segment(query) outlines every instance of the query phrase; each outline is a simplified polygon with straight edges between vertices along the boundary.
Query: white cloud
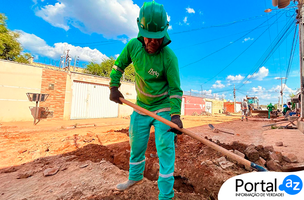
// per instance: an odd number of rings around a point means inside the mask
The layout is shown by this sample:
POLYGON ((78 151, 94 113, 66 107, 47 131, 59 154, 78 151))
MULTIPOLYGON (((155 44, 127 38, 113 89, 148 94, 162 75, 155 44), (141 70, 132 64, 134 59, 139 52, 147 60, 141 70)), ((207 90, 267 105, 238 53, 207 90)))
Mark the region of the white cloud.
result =
POLYGON ((186 7, 186 11, 189 13, 195 13, 195 10, 192 8, 188 7, 187 9, 186 7))
POLYGON ((136 20, 139 14, 140 9, 138 5, 134 4, 132 0, 103 0, 99 1, 91 0, 87 1, 79 0, 58 0, 58 2, 53 5, 46 5, 42 7, 35 5, 35 14, 54 26, 68 30, 72 27, 77 28, 83 32, 88 33, 97 33, 101 34, 106 38, 119 38, 119 36, 125 35, 130 38, 136 37, 138 30, 136 20))
POLYGON ((259 86, 255 88, 254 86, 252 89, 252 91, 256 93, 264 92, 267 90, 261 86, 259 86))
POLYGON ((51 24, 56 27, 62 28, 67 31, 70 27, 65 22, 67 16, 65 4, 57 2, 55 5, 47 5, 43 8, 42 9, 37 11, 36 14, 36 15, 40 17, 51 24))
POLYGON ((167 19, 169 23, 171 20, 171 18, 168 14, 169 13, 166 13, 167 15, 167 19))
MULTIPOLYGON (((265 102, 265 100, 273 102, 277 102, 278 101, 278 97, 280 97, 281 85, 276 85, 278 86, 274 86, 270 89, 266 89, 263 87, 262 86, 254 87, 248 92, 248 96, 256 96, 261 100, 265 102)), ((288 85, 283 84, 284 90, 284 101, 286 101, 286 98, 289 98, 289 94, 292 93, 296 94, 296 90, 293 90, 287 86, 288 85)), ((260 103, 261 105, 261 102, 260 103)))
POLYGON ((118 58, 120 54, 115 54, 115 58, 118 58))
MULTIPOLYGON (((283 83, 282 86, 284 89, 283 88, 283 93, 289 93, 287 94, 292 93, 296 93, 296 90, 293 90, 283 83)), ((276 85, 278 86, 273 87, 268 91, 272 92, 280 92, 281 90, 281 85, 276 85)))
POLYGON ((212 88, 224 88, 225 86, 226 85, 222 84, 220 80, 218 80, 215 82, 216 83, 212 85, 212 88))
POLYGON ((31 54, 35 55, 36 54, 54 59, 58 59, 59 60, 61 55, 68 49, 70 50, 69 54, 73 59, 75 56, 79 56, 79 59, 83 61, 91 61, 100 62, 108 58, 107 56, 96 49, 92 49, 88 47, 73 46, 73 45, 66 43, 56 43, 52 46, 47 45, 45 41, 39 37, 33 34, 26 33, 22 31, 17 31, 20 33, 20 37, 18 39, 19 43, 20 42, 24 49, 28 50, 31 54))
POLYGON ((187 15, 183 20, 184 23, 187 23, 187 15))
POLYGON ((260 68, 258 72, 251 75, 248 75, 249 80, 250 79, 252 79, 261 80, 259 81, 263 80, 263 78, 267 77, 269 73, 269 69, 268 69, 263 66, 263 67, 260 68))
POLYGON ((249 97, 252 96, 256 96, 260 99, 264 100, 268 100, 274 97, 272 96, 274 95, 269 94, 267 90, 261 86, 257 86, 259 87, 253 87, 251 93, 250 91, 248 95, 249 97))
POLYGON ((228 75, 226 79, 229 81, 240 81, 244 79, 244 76, 239 75, 233 76, 232 75, 228 75))
POLYGON ((205 95, 212 95, 212 90, 203 90, 202 94, 203 93, 205 95))
POLYGON ((243 43, 249 41, 254 40, 254 38, 247 37, 249 38, 243 38, 245 39, 241 42, 243 43))

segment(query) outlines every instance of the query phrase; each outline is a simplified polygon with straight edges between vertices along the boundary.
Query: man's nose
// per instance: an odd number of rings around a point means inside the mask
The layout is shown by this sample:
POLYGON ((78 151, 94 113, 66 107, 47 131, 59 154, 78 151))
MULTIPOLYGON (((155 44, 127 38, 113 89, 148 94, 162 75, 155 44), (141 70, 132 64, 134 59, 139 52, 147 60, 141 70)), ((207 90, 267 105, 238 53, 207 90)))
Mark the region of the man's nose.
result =
POLYGON ((155 44, 157 43, 157 39, 151 39, 150 43, 155 44))

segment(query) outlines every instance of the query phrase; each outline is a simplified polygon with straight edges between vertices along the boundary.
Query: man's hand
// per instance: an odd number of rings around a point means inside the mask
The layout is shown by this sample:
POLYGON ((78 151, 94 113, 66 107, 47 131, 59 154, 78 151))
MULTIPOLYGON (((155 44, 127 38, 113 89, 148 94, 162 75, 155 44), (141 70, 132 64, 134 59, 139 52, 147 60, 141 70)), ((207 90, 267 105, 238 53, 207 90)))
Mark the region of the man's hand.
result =
POLYGON ((122 104, 122 103, 119 99, 120 97, 124 98, 124 97, 118 89, 118 87, 112 87, 110 90, 110 96, 109 98, 110 100, 120 104, 122 104))
MULTIPOLYGON (((183 126, 182 122, 180 118, 180 115, 173 115, 171 118, 171 122, 176 123, 179 128, 183 128, 183 126)), ((173 132, 177 134, 182 134, 182 132, 177 130, 178 129, 172 128, 171 128, 167 131, 169 132, 173 132)))

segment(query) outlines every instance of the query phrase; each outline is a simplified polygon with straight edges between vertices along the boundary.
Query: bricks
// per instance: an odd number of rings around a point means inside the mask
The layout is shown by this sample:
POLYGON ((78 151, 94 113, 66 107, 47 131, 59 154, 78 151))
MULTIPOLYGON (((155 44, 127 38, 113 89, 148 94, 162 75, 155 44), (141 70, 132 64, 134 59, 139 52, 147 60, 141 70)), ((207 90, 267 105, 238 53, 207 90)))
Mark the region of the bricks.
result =
POLYGON ((250 161, 254 162, 258 160, 260 156, 259 157, 259 152, 256 150, 254 145, 249 145, 245 150, 244 152, 247 157, 250 161))
POLYGON ((55 70, 47 69, 43 69, 42 76, 41 89, 41 93, 45 93, 50 95, 46 101, 47 102, 41 102, 40 105, 42 107, 48 107, 49 110, 54 112, 53 117, 46 120, 52 120, 63 119, 64 112, 64 108, 65 96, 66 88, 67 72, 64 72, 55 70), (49 90, 48 88, 50 83, 54 83, 54 90, 49 90))

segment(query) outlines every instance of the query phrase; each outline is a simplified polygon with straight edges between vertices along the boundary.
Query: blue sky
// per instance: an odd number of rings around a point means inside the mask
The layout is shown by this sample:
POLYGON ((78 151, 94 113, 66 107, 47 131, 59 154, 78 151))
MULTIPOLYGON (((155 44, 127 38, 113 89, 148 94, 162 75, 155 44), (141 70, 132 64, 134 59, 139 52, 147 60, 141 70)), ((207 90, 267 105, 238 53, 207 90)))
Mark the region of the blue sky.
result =
MULTIPOLYGON (((181 77, 181 86, 184 91, 200 92, 224 97, 229 100, 233 100, 233 85, 236 89, 237 101, 241 100, 245 95, 252 96, 259 96, 261 104, 277 103, 282 82, 275 77, 285 77, 292 49, 293 38, 297 33, 295 22, 291 22, 289 34, 283 42, 281 33, 285 26, 291 20, 296 8, 294 4, 285 9, 279 9, 272 6, 271 0, 247 1, 240 0, 230 1, 220 0, 216 1, 194 0, 183 1, 179 0, 160 0, 155 2, 163 4, 170 19, 170 28, 169 32, 172 42, 170 46, 178 57, 181 77), (272 43, 277 47, 275 52, 269 47, 272 43), (272 12, 267 13, 263 11, 268 8, 272 8, 272 12), (269 53, 273 55, 267 57, 269 53)), ((0 12, 5 14, 8 18, 7 24, 9 29, 20 32, 19 40, 23 47, 25 52, 31 52, 37 62, 58 64, 61 56, 66 49, 70 49, 73 65, 75 56, 79 56, 81 65, 92 61, 99 62, 112 56, 115 57, 120 54, 126 43, 138 33, 136 22, 140 8, 144 1, 138 0, 28 0, 21 1, 11 0, 1 2, 0 12)), ((285 102, 289 93, 294 93, 300 86, 299 68, 299 46, 296 45, 292 63, 289 69, 289 74, 284 91, 285 102)))

